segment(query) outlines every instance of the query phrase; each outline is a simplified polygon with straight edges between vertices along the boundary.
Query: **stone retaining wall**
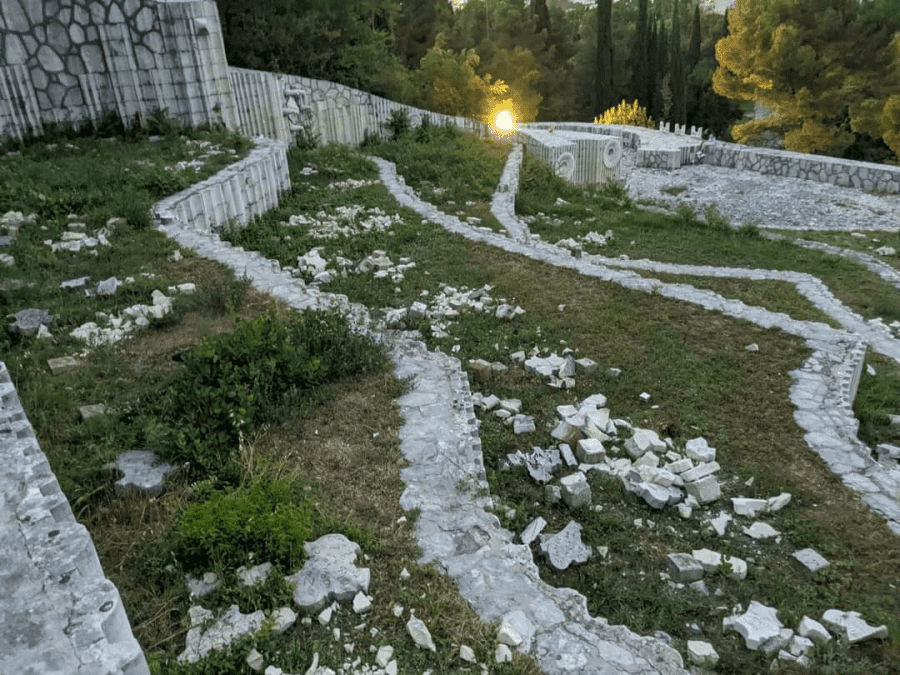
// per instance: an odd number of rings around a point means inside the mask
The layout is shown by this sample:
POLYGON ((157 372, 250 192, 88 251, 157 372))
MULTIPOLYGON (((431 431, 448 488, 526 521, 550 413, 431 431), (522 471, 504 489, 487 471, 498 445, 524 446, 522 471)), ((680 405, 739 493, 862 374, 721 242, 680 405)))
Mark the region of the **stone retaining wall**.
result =
POLYGON ((307 128, 317 137, 320 144, 335 143, 349 145, 360 145, 368 135, 386 135, 387 124, 395 110, 405 111, 413 127, 419 127, 425 118, 433 126, 451 124, 459 128, 482 136, 487 133, 487 125, 480 121, 441 114, 392 101, 354 88, 332 82, 297 76, 230 67, 229 74, 237 108, 238 128, 245 135, 265 135, 294 145, 296 134, 307 128))
POLYGON ((100 122, 108 114, 115 111, 127 126, 136 118, 142 123, 157 110, 166 110, 170 117, 192 126, 216 122, 234 126, 234 109, 216 3, 212 0, 189 0, 178 2, 155 0, 78 0, 43 2, 39 0, 0 0, 0 140, 42 133, 44 123, 68 123, 77 126, 86 121, 100 122))
POLYGON ((704 145, 702 163, 729 168, 741 169, 762 173, 829 183, 839 186, 881 191, 900 195, 900 167, 894 166, 765 148, 751 147, 730 143, 714 142, 704 145))
POLYGON ((246 225, 254 217, 259 216, 278 206, 280 193, 290 189, 291 184, 285 146, 282 142, 258 136, 255 140, 256 147, 248 157, 230 166, 211 177, 157 203, 154 208, 154 217, 158 224, 168 224, 176 221, 189 224, 193 228, 203 232, 220 232, 226 225, 246 225))
POLYGON ((0 612, 0 673, 109 673, 119 675, 150 675, 142 650, 134 637, 117 589, 105 576, 88 530, 77 521, 38 443, 4 363, 0 361, 0 543, 3 553, 0 580, 5 593, 0 612))

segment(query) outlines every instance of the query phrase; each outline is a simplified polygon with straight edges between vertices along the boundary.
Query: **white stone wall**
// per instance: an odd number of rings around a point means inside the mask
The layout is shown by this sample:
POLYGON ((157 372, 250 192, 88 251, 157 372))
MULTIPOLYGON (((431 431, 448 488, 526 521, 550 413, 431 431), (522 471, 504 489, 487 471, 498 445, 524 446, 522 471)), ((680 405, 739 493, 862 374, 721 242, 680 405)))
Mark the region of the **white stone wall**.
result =
POLYGON ((256 147, 247 158, 230 166, 211 177, 157 203, 154 208, 154 217, 157 225, 167 225, 177 221, 205 233, 217 233, 227 226, 247 225, 253 217, 262 215, 279 204, 280 193, 290 189, 290 180, 285 143, 276 140, 259 137, 255 139, 256 147))
POLYGON ((156 110, 167 110, 170 116, 192 126, 220 121, 230 126, 236 123, 217 9, 214 0, 190 0, 183 2, 160 2, 153 0, 76 0, 42 2, 38 0, 0 0, 0 140, 42 133, 42 123, 59 122, 77 126, 88 120, 98 122, 114 110, 128 126, 136 119, 143 122, 156 110))
POLYGON ((292 144, 300 127, 305 125, 318 137, 320 144, 336 143, 357 146, 369 135, 385 135, 392 112, 398 109, 405 110, 415 128, 425 119, 432 125, 452 124, 462 129, 483 135, 488 132, 484 123, 466 118, 449 116, 402 104, 337 83, 309 78, 236 68, 231 67, 229 73, 236 102, 237 126, 244 135, 265 135, 292 144))

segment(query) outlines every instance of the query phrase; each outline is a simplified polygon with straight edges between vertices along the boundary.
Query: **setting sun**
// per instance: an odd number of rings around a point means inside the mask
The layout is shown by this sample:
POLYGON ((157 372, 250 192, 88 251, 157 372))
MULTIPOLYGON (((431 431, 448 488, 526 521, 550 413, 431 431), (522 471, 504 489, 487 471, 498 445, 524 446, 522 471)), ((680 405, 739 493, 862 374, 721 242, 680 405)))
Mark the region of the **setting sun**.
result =
POLYGON ((498 129, 505 131, 509 131, 513 129, 514 121, 510 112, 505 110, 498 113, 495 120, 495 124, 498 129))

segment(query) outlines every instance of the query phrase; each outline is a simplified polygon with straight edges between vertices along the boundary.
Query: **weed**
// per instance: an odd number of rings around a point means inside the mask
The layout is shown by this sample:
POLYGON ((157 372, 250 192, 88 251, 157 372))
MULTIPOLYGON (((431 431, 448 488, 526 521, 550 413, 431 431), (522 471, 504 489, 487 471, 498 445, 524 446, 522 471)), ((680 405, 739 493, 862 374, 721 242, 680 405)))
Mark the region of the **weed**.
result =
POLYGON ((661 192, 674 196, 680 195, 687 190, 687 186, 666 186, 660 189, 661 192))

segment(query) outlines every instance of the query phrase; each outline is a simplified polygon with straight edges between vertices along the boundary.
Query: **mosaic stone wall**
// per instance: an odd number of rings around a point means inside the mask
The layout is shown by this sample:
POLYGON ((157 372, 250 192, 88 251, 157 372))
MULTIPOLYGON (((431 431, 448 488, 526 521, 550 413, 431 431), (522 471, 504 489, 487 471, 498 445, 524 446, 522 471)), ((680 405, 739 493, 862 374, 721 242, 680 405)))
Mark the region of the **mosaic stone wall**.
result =
POLYGON ((170 116, 190 126, 219 121, 230 126, 234 124, 234 109, 216 4, 213 0, 192 0, 185 2, 143 0, 0 0, 0 138, 17 138, 42 132, 42 123, 54 122, 78 125, 88 120, 98 122, 114 111, 129 125, 137 118, 142 123, 157 110, 166 110, 170 116))

